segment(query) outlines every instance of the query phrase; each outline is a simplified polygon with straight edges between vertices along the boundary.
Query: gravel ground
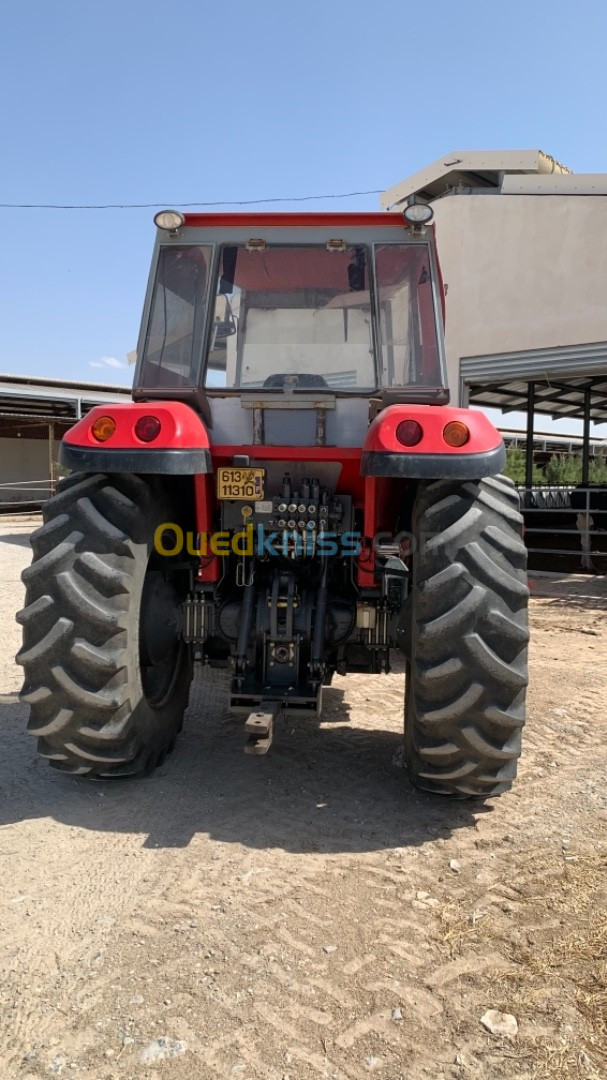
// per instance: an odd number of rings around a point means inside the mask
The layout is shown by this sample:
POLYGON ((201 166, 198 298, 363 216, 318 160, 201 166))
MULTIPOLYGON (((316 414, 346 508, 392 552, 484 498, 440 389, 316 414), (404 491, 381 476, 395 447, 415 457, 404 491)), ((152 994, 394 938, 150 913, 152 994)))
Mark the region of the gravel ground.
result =
POLYGON ((376 1078, 383 1080, 607 1077, 607 672, 606 579, 538 580, 534 591, 530 713, 520 777, 512 792, 484 804, 427 798, 410 788, 401 766, 403 676, 335 678, 321 724, 283 724, 266 759, 244 755, 241 723, 225 713, 225 684, 215 671, 197 676, 182 738, 170 760, 150 779, 115 785, 88 783, 50 771, 24 730, 27 710, 15 701, 21 675, 13 660, 20 641, 13 615, 22 602, 21 570, 30 560, 27 522, 3 522, 0 542, 4 743, 1 774, 0 1078, 29 1080, 58 1075, 110 1080, 150 1080, 376 1078), (504 1024, 490 1009, 516 1017, 504 1024))

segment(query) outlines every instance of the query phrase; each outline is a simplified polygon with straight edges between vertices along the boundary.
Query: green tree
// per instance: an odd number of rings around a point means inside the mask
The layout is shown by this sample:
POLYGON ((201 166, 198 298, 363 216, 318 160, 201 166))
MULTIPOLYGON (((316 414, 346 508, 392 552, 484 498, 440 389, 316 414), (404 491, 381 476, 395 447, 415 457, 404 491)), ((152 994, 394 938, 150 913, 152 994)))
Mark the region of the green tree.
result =
POLYGON ((589 479, 590 483, 607 484, 607 462, 604 454, 599 454, 590 461, 589 474, 589 479))
MULTIPOLYGON (((581 484, 582 478, 582 454, 554 453, 543 470, 534 463, 532 478, 533 485, 570 486, 581 484)), ((526 480, 526 454, 521 448, 510 447, 507 451, 507 461, 504 473, 518 485, 523 486, 526 480)), ((589 483, 607 485, 607 458, 603 453, 590 460, 589 469, 589 483)))
POLYGON ((520 485, 524 484, 525 480, 525 455, 521 449, 514 447, 509 447, 506 453, 507 460, 504 470, 504 475, 510 478, 515 484, 520 485))
MULTIPOLYGON (((526 454, 521 448, 513 447, 507 448, 507 461, 503 473, 519 486, 523 486, 526 481, 526 454)), ((532 477, 532 484, 537 485, 545 482, 544 474, 541 468, 534 463, 532 477)))
POLYGON ((581 455, 577 454, 573 455, 569 454, 553 454, 546 466, 545 473, 545 482, 551 485, 558 486, 572 486, 581 482, 582 468, 582 462, 581 455))

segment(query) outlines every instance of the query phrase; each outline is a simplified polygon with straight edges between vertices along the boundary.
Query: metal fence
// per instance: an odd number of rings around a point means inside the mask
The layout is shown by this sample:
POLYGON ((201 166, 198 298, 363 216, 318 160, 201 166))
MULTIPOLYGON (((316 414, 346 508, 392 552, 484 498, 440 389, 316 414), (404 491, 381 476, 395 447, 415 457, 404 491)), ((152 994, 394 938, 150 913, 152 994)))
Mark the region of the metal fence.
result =
POLYGON ((0 479, 0 513, 11 513, 39 508, 54 491, 57 481, 64 471, 59 465, 58 458, 61 438, 69 425, 64 422, 51 422, 35 418, 11 417, 0 417, 0 460, 2 467, 2 475, 0 479))
POLYGON ((54 493, 48 481, 38 481, 20 482, 14 485, 10 483, 0 484, 0 518, 26 516, 40 513, 45 502, 54 493))
POLYGON ((601 485, 581 486, 560 486, 540 485, 529 488, 518 486, 525 526, 525 538, 530 558, 530 568, 535 569, 607 572, 607 487, 601 485), (575 507, 570 501, 575 491, 575 507))

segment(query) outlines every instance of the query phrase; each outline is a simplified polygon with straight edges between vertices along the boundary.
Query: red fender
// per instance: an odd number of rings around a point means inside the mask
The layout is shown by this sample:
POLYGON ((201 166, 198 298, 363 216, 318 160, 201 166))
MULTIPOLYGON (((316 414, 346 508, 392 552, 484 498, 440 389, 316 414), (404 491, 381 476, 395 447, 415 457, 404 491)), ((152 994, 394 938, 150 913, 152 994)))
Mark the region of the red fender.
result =
POLYGON ((447 406, 410 405, 396 404, 383 409, 370 424, 363 446, 362 475, 438 479, 444 478, 463 479, 479 478, 497 473, 504 468, 506 460, 505 448, 500 434, 483 412, 447 406), (422 432, 420 440, 413 446, 406 446, 398 440, 397 431, 399 424, 408 420, 416 421, 422 432), (470 435, 464 445, 455 447, 448 444, 444 435, 446 425, 456 420, 466 426, 470 435))
POLYGON ((64 466, 82 471, 124 472, 187 475, 212 472, 209 435, 203 420, 190 406, 178 401, 157 401, 140 403, 112 404, 95 407, 65 434, 61 445, 59 459, 64 466), (155 416, 160 423, 159 433, 152 441, 146 442, 138 438, 135 429, 137 421, 144 416, 155 416), (116 426, 113 434, 102 442, 95 438, 92 429, 95 421, 103 417, 108 417, 114 420, 116 426))

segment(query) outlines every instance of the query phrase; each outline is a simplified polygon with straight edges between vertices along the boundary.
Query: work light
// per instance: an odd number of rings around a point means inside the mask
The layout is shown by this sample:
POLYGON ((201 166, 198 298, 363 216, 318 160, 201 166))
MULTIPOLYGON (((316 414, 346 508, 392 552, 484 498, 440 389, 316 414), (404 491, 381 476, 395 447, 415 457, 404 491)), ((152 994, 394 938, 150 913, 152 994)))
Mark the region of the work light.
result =
POLYGON ((185 223, 185 216, 179 212, 171 210, 164 210, 157 213, 154 217, 154 222, 158 228, 168 231, 175 231, 185 223))
POLYGON ((414 202, 406 206, 403 212, 405 219, 412 224, 426 224, 430 222, 434 216, 432 207, 427 204, 414 202))

